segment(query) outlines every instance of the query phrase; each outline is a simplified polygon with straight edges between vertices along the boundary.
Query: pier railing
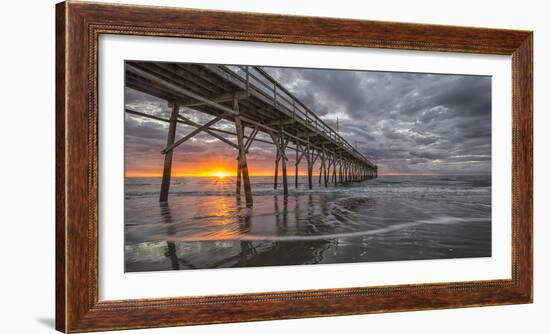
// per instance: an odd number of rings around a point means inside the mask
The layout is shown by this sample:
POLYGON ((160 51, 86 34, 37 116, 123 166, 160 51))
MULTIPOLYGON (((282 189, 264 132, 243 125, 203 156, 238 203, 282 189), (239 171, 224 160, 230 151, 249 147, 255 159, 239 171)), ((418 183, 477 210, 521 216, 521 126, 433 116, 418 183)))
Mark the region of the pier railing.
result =
POLYGON ((333 142, 337 143, 348 152, 360 160, 362 160, 373 166, 375 165, 362 154, 335 130, 324 122, 321 118, 312 111, 301 101, 264 70, 257 66, 217 65, 212 65, 208 68, 219 70, 239 81, 249 94, 253 90, 257 93, 261 94, 266 98, 270 100, 274 108, 281 110, 294 119, 303 123, 309 128, 314 130, 333 142))

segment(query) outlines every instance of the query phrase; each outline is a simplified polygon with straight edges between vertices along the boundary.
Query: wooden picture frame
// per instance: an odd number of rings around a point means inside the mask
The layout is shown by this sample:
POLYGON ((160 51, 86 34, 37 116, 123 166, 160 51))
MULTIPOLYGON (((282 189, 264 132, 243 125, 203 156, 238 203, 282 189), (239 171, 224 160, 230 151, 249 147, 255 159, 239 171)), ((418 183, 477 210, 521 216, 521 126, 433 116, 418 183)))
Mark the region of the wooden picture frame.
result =
POLYGON ((119 5, 68 1, 57 4, 56 11, 56 329, 65 332, 79 332, 296 318, 527 303, 533 300, 532 202, 533 157, 532 127, 533 97, 533 34, 529 31, 506 30, 339 19, 214 11, 174 8, 119 5), (508 55, 512 56, 512 232, 512 279, 331 289, 213 296, 113 301, 98 301, 98 139, 97 106, 98 37, 103 34, 180 37, 205 39, 252 41, 374 48, 508 55))

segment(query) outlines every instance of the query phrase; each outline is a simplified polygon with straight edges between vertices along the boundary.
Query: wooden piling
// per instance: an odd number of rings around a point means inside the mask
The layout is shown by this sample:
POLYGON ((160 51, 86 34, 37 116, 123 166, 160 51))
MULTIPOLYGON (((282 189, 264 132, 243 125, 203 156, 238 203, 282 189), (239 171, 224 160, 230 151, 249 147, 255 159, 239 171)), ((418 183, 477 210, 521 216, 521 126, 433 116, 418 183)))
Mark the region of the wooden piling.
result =
POLYGON ((242 172, 239 158, 237 158, 237 170, 236 189, 236 194, 240 196, 241 192, 241 184, 242 172))
POLYGON ((319 172, 318 183, 321 184, 322 175, 323 167, 323 159, 321 156, 321 162, 319 168, 319 172))
MULTIPOLYGON (((170 188, 171 174, 173 155, 173 149, 164 154, 164 159, 163 174, 161 184, 161 188, 159 200, 161 202, 166 202, 168 198, 169 188, 170 188)), ((174 103, 170 119, 169 128, 167 138, 166 147, 170 147, 174 143, 176 132, 177 123, 179 110, 179 105, 175 104, 174 103)))
POLYGON ((336 175, 336 166, 338 162, 338 161, 335 156, 332 165, 332 182, 335 186, 336 185, 338 181, 337 182, 336 175))
POLYGON ((283 194, 288 197, 288 188, 286 162, 287 159, 286 154, 286 150, 285 152, 287 142, 285 140, 284 134, 284 130, 282 125, 280 125, 280 137, 279 141, 280 145, 280 152, 282 169, 283 177, 283 194))
POLYGON ((298 181, 299 163, 299 158, 300 160, 299 153, 299 146, 300 145, 296 144, 295 155, 295 188, 299 187, 298 186, 298 181))
POLYGON ((321 157, 321 162, 319 168, 319 180, 318 182, 320 186, 323 175, 323 173, 326 172, 326 166, 325 162, 326 160, 326 156, 324 144, 322 144, 321 157))
POLYGON ((339 183, 343 183, 343 162, 340 156, 339 165, 339 174, 338 179, 339 183))
POLYGON ((342 183, 346 183, 347 181, 347 165, 345 161, 343 161, 342 172, 342 183))
MULTIPOLYGON (((235 118, 235 123, 237 135, 237 143, 239 150, 239 166, 241 170, 244 185, 246 205, 247 207, 251 207, 253 204, 253 198, 251 189, 250 180, 247 164, 246 156, 246 152, 244 140, 244 128, 241 121, 240 116, 236 115, 235 118)), ((235 96, 233 102, 233 109, 239 114, 239 107, 238 100, 235 96)))
POLYGON ((324 172, 324 186, 327 187, 328 185, 330 174, 331 161, 332 161, 330 157, 329 156, 327 160, 328 162, 326 165, 324 172))
POLYGON ((312 155, 309 137, 308 135, 307 140, 307 151, 306 156, 307 160, 308 180, 308 187, 311 191, 312 187, 312 172, 313 168, 312 155))
POLYGON ((280 145, 279 141, 280 139, 279 137, 272 134, 270 134, 273 143, 276 148, 276 157, 275 161, 274 178, 273 188, 277 190, 278 184, 278 178, 279 162, 281 158, 280 145))
MULTIPOLYGON (((275 161, 274 178, 274 183, 273 188, 276 189, 277 189, 278 183, 278 176, 279 162, 279 158, 278 155, 275 161)), ((277 147, 277 151, 279 150, 277 147)))

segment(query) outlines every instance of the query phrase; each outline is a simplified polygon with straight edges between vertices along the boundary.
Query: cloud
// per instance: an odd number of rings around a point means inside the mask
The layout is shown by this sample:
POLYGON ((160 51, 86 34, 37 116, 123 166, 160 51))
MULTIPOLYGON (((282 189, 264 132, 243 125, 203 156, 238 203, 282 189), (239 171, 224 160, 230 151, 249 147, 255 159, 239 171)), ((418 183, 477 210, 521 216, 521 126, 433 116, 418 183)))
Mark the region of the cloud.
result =
POLYGON ((391 173, 397 172, 469 173, 489 173, 491 144, 491 77, 483 76, 387 72, 268 68, 267 70, 285 84, 313 110, 337 112, 346 116, 345 120, 340 122, 341 134, 351 143, 360 143, 359 149, 383 166, 381 171, 391 173), (462 162, 452 156, 470 154, 472 159, 462 162), (439 160, 434 164, 426 164, 426 160, 439 160))

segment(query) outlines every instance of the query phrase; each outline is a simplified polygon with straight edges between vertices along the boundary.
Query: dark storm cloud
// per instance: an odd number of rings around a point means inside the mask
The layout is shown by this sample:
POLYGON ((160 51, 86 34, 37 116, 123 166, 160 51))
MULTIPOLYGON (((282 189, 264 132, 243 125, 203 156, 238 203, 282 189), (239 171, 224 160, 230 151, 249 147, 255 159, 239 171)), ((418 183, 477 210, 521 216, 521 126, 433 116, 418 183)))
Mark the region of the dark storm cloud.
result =
POLYGON ((435 74, 298 69, 267 68, 269 72, 331 125, 338 115, 341 133, 353 146, 357 142, 358 148, 378 163, 382 172, 395 173, 490 173, 491 133, 491 78, 486 76, 441 75, 435 74))
MULTIPOLYGON (((336 128, 337 117, 341 135, 378 164, 380 173, 434 173, 445 174, 468 173, 490 173, 491 164, 491 78, 484 76, 443 75, 431 74, 276 68, 263 68, 326 122, 329 126, 336 128)), ((127 162, 138 164, 139 159, 151 160, 155 164, 160 165, 160 151, 165 146, 167 123, 126 116, 127 162), (155 158, 148 157, 151 153, 155 158)), ((166 102, 127 88, 125 98, 126 107, 168 118, 171 111, 166 102)), ((195 152, 208 152, 214 149, 234 159, 232 148, 206 134, 201 134, 185 145, 188 159, 192 158, 195 152)), ((251 158, 258 163, 272 164, 273 147, 267 144, 255 143, 250 152, 251 158)), ((186 116, 199 123, 203 123, 211 117, 185 109, 186 116)), ((215 126, 234 132, 234 125, 226 122, 215 126)), ((192 127, 182 127, 183 133, 192 127)))

